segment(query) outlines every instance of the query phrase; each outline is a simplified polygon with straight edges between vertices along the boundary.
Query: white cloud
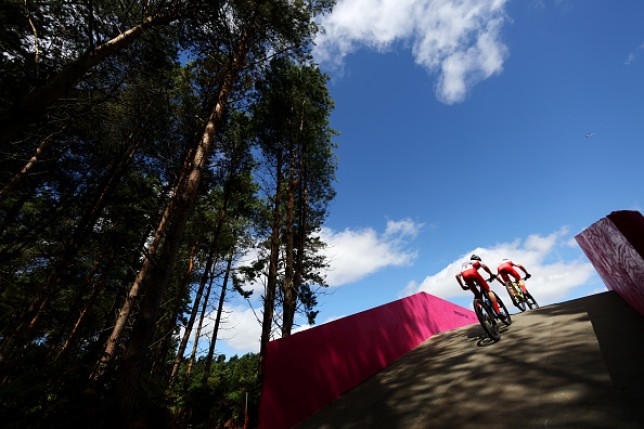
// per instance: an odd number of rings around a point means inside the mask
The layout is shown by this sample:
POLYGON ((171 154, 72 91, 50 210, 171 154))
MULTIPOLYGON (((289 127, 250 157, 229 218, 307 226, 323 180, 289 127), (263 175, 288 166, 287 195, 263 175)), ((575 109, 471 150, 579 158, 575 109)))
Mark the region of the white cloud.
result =
MULTIPOLYGON (((471 293, 460 289, 455 279, 455 275, 460 272, 462 262, 468 259, 472 253, 478 254, 494 273, 499 262, 504 258, 508 258, 525 266, 532 276, 526 284, 539 303, 543 305, 561 301, 572 289, 586 284, 594 273, 594 269, 590 263, 583 259, 569 261, 553 260, 553 256, 560 248, 569 247, 570 241, 567 227, 546 236, 538 235, 532 235, 523 241, 518 240, 508 243, 502 243, 490 248, 480 248, 474 249, 464 254, 457 260, 452 262, 436 274, 428 275, 420 284, 413 282, 406 287, 405 294, 411 294, 422 291, 446 299, 460 298, 471 293)), ((493 289, 505 296, 506 292, 499 282, 494 282, 493 289)))
POLYGON ((625 65, 629 65, 633 63, 639 56, 642 50, 644 50, 644 41, 643 43, 630 53, 629 54, 625 62, 625 65))
POLYGON ((330 268, 327 274, 327 283, 332 287, 338 286, 356 281, 387 267, 408 265, 416 258, 416 252, 405 250, 406 245, 415 238, 422 225, 409 220, 388 221, 385 233, 380 235, 373 228, 367 228, 360 230, 353 230, 347 229, 337 232, 325 227, 321 231, 321 238, 328 245, 325 251, 330 263, 330 268))
MULTIPOLYGON (((410 264, 416 256, 416 252, 405 250, 409 243, 416 237, 423 225, 408 219, 388 220, 384 233, 380 234, 371 228, 356 230, 347 229, 337 232, 327 228, 322 228, 321 237, 328 245, 325 251, 330 262, 330 269, 326 275, 328 283, 332 288, 359 280, 382 269, 393 266, 402 266, 410 264)), ((261 281, 252 286, 254 292, 252 298, 253 305, 256 309, 257 315, 247 306, 226 305, 224 311, 226 315, 222 321, 218 341, 227 352, 245 353, 250 352, 259 353, 259 341, 261 333, 261 327, 256 316, 261 317, 262 305, 260 297, 264 293, 261 281)), ((205 333, 210 336, 215 317, 214 313, 208 316, 209 321, 205 333)), ((293 331, 298 332, 311 327, 304 324, 293 331)), ((245 257, 246 262, 254 260, 255 254, 250 254, 245 257)), ((252 285, 245 285, 244 289, 249 289, 252 285)), ((324 323, 338 318, 327 319, 324 323)), ((277 331, 274 336, 280 337, 277 331)))
MULTIPOLYGON (((245 304, 232 305, 226 302, 223 307, 217 338, 215 354, 225 354, 228 358, 234 354, 259 353, 261 330, 261 325, 257 318, 261 316, 261 308, 254 310, 245 304)), ((202 356, 207 355, 217 316, 216 311, 210 311, 205 316, 201 330, 199 345, 197 349, 197 355, 202 356)), ((188 357, 192 352, 197 327, 195 322, 184 356, 188 357)), ((181 327, 178 338, 182 338, 185 332, 185 327, 181 327)))
MULTIPOLYGON (((461 264, 473 253, 478 253, 494 272, 498 263, 504 258, 509 258, 524 265, 532 275, 527 285, 540 304, 545 305, 563 300, 572 289, 589 284, 594 272, 591 264, 581 257, 575 260, 557 260, 556 255, 563 249, 569 250, 574 241, 566 227, 547 235, 533 234, 522 240, 498 244, 492 247, 472 249, 435 274, 429 275, 420 283, 410 283, 403 294, 408 295, 423 291, 448 300, 472 299, 469 291, 461 291, 454 277, 460 270, 461 264)), ((322 230, 322 238, 329 243, 329 257, 333 259, 328 279, 331 286, 338 286, 358 280, 386 267, 408 265, 415 259, 415 253, 403 250, 415 238, 423 225, 407 219, 388 222, 384 233, 379 234, 371 228, 356 230, 347 229, 338 232, 328 229, 322 230)), ((261 301, 258 293, 254 298, 257 315, 246 305, 226 305, 218 342, 218 352, 223 349, 226 354, 237 353, 259 352, 259 340, 262 330, 256 316, 261 317, 261 301)), ((299 321, 303 324, 293 330, 297 332, 310 328, 304 320, 299 321)), ((214 314, 209 320, 206 330, 209 336, 214 322, 214 314)), ((499 283, 492 287, 504 297, 506 293, 499 283)), ((606 289, 598 288, 589 293, 596 293, 606 289)), ((323 324, 340 317, 329 317, 323 324)))
POLYGON ((508 51, 500 36, 500 31, 506 20, 504 9, 506 0, 339 0, 331 14, 322 18, 321 23, 325 31, 317 37, 314 55, 318 62, 338 68, 342 66, 345 57, 363 47, 385 52, 399 45, 409 46, 416 63, 422 66, 431 74, 437 75, 436 96, 444 103, 451 104, 463 101, 471 88, 481 81, 501 72, 508 51))
MULTIPOLYGON (((261 328, 254 311, 250 308, 246 306, 238 306, 224 305, 222 320, 221 319, 217 342, 217 353, 219 353, 222 347, 226 348, 228 352, 232 351, 241 354, 250 353, 258 353, 260 344, 261 328)), ((213 329, 215 324, 216 312, 211 312, 206 317, 202 333, 206 338, 211 338, 213 329)), ((261 311, 257 316, 261 316, 261 311)))
POLYGON ((405 219, 398 221, 388 221, 384 235, 384 239, 388 241, 392 241, 400 244, 404 244, 405 240, 409 239, 413 240, 418 234, 420 230, 424 225, 415 222, 409 219, 405 219))
MULTIPOLYGON (((260 347, 261 326, 254 313, 250 308, 238 306, 227 306, 224 311, 227 315, 225 320, 222 324, 218 340, 219 347, 224 347, 228 353, 246 354, 247 353, 259 353, 260 347)), ((328 318, 324 321, 315 325, 311 325, 305 322, 299 325, 295 326, 292 332, 295 333, 307 330, 314 326, 317 326, 337 320, 345 316, 334 316, 328 318)), ((207 318, 209 321, 205 331, 209 339, 214 325, 215 314, 211 313, 207 318)), ((272 339, 281 338, 281 332, 278 330, 274 330, 272 339)), ((301 319, 300 315, 295 316, 301 319)), ((261 310, 257 315, 261 315, 261 310)))
POLYGON ((329 323, 347 316, 333 316, 328 318, 324 321, 320 323, 316 323, 316 325, 311 325, 307 323, 302 324, 298 326, 293 329, 293 333, 295 333, 305 331, 313 327, 322 325, 328 323, 329 323))

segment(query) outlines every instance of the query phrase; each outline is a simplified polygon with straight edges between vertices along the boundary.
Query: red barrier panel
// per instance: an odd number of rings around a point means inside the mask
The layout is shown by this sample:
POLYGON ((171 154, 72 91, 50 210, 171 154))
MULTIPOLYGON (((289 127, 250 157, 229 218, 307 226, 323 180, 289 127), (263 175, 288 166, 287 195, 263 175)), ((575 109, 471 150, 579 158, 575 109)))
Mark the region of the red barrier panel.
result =
POLYGON ((644 315, 644 217, 637 211, 616 211, 595 223, 574 237, 601 277, 608 289, 616 291, 629 305, 644 315))
POLYGON ((264 358, 264 381, 261 396, 259 423, 260 429, 285 429, 290 428, 330 403, 339 396, 378 372, 434 334, 478 322, 474 312, 426 293, 418 294, 369 310, 318 326, 268 343, 264 358))

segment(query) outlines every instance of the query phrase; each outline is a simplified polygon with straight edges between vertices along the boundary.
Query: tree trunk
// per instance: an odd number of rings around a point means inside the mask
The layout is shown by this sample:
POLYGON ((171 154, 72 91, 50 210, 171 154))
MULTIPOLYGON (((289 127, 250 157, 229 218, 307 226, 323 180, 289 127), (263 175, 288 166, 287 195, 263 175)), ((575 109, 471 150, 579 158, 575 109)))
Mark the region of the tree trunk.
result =
MULTIPOLYGON (((54 271, 48 281, 44 286, 44 290, 47 295, 48 300, 55 291, 60 281, 67 273, 67 271, 78 253, 81 245, 94 227, 106 204, 107 200, 112 194, 118 182, 126 171, 132 159, 140 147, 141 141, 138 139, 134 139, 134 132, 127 137, 131 142, 126 151, 116 160, 103 180, 89 209, 85 211, 76 228, 70 244, 65 250, 63 259, 54 271)), ((38 312, 30 322, 29 328, 33 330, 41 312, 38 312)))
MULTIPOLYGON (((168 275, 175 262, 180 239, 193 206, 210 151, 231 90, 244 64, 248 48, 249 34, 244 32, 237 51, 219 91, 217 101, 206 124, 205 129, 194 151, 190 152, 192 156, 181 175, 181 180, 171 199, 157 228, 153 242, 149 247, 142 266, 133 284, 100 360, 92 377, 94 381, 99 381, 115 356, 117 344, 120 340, 127 320, 143 288, 145 292, 137 331, 141 338, 138 343, 131 342, 129 354, 131 359, 136 359, 130 370, 122 372, 122 380, 137 387, 143 369, 142 360, 151 341, 156 320, 149 319, 155 317, 159 302, 167 285, 168 275), (160 264, 156 263, 158 257, 160 241, 166 229, 166 224, 171 216, 173 220, 166 239, 165 251, 160 264), (150 292, 145 290, 148 283, 155 285, 150 292)), ((122 397, 122 405, 129 407, 134 402, 132 397, 122 397)))
POLYGON ((93 201, 76 226, 70 242, 66 245, 60 260, 53 269, 46 281, 38 287, 26 310, 11 335, 6 338, 0 349, 0 362, 4 361, 3 356, 10 354, 13 348, 22 346, 29 340, 45 309, 58 289, 62 279, 66 275, 69 268, 73 263, 81 246, 94 226, 106 204, 107 200, 114 190, 118 182, 125 172, 132 158, 140 146, 140 141, 134 138, 132 133, 129 137, 131 143, 127 149, 114 163, 98 188, 93 201))
MULTIPOLYGON (((222 227, 226 216, 228 201, 230 194, 230 184, 231 180, 229 180, 224 187, 224 198, 223 205, 217 217, 217 222, 211 243, 209 247, 209 254, 205 269, 205 273, 200 284, 198 295, 200 300, 207 279, 207 275, 211 270, 214 261, 219 252, 218 245, 222 227)), ((199 302, 196 298, 190 320, 180 346, 170 375, 169 386, 172 387, 176 379, 179 367, 183 357, 196 316, 196 310, 199 302)))
POLYGON ((289 183, 287 189, 287 197, 285 227, 286 243, 285 256, 286 260, 285 265, 284 293, 282 331, 282 338, 290 335, 293 327, 297 295, 294 289, 294 232, 295 194, 298 181, 296 167, 296 156, 295 149, 292 148, 289 167, 290 173, 289 183))
MULTIPOLYGON (((284 286, 284 295, 283 314, 282 335, 283 337, 291 335, 294 322, 295 314, 297 308, 298 290, 299 285, 295 249, 295 237, 294 227, 296 206, 295 208, 296 192, 301 188, 300 184, 303 173, 303 152, 301 138, 303 134, 305 121, 305 100, 302 100, 299 121, 299 126, 292 139, 290 163, 290 177, 288 189, 288 195, 286 227, 287 242, 286 249, 286 270, 284 286)), ((302 252, 298 252, 298 258, 302 256, 302 252)))
POLYGON ((273 321, 276 293, 280 244, 281 214, 281 210, 282 164, 282 153, 280 149, 277 154, 276 179, 276 188, 270 244, 269 269, 264 299, 264 309, 260 342, 259 371, 258 378, 260 385, 263 381, 263 358, 267 344, 270 340, 273 321))
POLYGON ((211 366, 213 359, 217 337, 223 310, 223 305, 225 301, 225 297, 233 259, 234 255, 234 247, 231 249, 223 282, 217 311, 216 318, 208 353, 205 361, 202 381, 202 385, 206 386, 209 375, 211 366))
POLYGON ((210 272, 212 268, 214 259, 214 252, 211 250, 206 263, 205 269, 200 282, 199 287, 196 293, 191 314, 185 329, 173 366, 168 384, 170 388, 174 385, 183 356, 188 342, 189 341, 196 318, 199 313, 199 307, 208 278, 210 272))
POLYGON ((153 374, 160 374, 165 371, 166 363, 166 358, 169 351, 172 334, 176 328, 179 315, 183 301, 184 296, 188 290, 190 284, 190 280, 194 269, 194 260, 199 244, 200 239, 197 239, 192 246, 189 258, 188 268, 181 281, 175 300, 173 309, 165 326, 163 338, 160 345, 160 352, 157 360, 154 364, 152 371, 153 374))
MULTIPOLYGON (((79 330, 92 310, 99 296, 103 291, 111 273, 114 263, 113 255, 109 259, 108 265, 104 268, 97 285, 93 287, 92 291, 80 313, 75 323, 67 337, 64 343, 56 354, 54 360, 57 362, 63 362, 72 348, 74 347, 78 340, 79 330)), ((58 341, 54 342, 54 347, 58 342, 58 341)))
POLYGON ((298 210, 298 224, 299 224, 297 236, 297 247, 295 264, 294 289, 296 292, 296 307, 297 301, 301 297, 299 295, 303 281, 304 267, 304 259, 306 244, 308 233, 307 226, 308 200, 307 177, 306 172, 304 168, 303 157, 300 155, 299 168, 300 182, 298 188, 298 199, 299 203, 298 210))
POLYGON ((68 64, 50 81, 27 94, 20 103, 3 114, 0 118, 0 147, 18 136, 31 121, 36 123, 45 110, 71 90, 90 69, 104 60, 130 46, 146 30, 155 26, 166 25, 179 17, 176 13, 163 13, 145 18, 141 24, 135 26, 102 44, 85 52, 75 60, 68 64))
MULTIPOLYGON (((37 162, 39 157, 42 152, 51 141, 50 135, 42 140, 36 149, 34 154, 27 162, 24 167, 22 167, 20 171, 14 175, 10 181, 6 184, 0 192, 0 204, 2 204, 7 197, 15 188, 29 172, 37 162)), ((0 229, 0 233, 2 232, 0 229)))
MULTIPOLYGON (((178 183, 173 190, 173 196, 168 204, 165 208, 155 232, 152 240, 147 249, 141 268, 137 274, 132 285, 120 310, 111 333, 106 342, 103 352, 96 364, 93 372, 90 378, 97 383, 102 377, 115 356, 118 344, 132 312, 142 291, 142 283, 146 276, 149 276, 153 265, 152 259, 156 256, 160 246, 162 238, 168 225, 170 214, 176 209, 178 190, 178 183)), ((179 181, 184 177, 181 174, 179 181)), ((194 151, 189 151, 188 156, 194 151)))
POLYGON ((212 290, 212 286, 214 281, 214 266, 212 271, 210 273, 210 279, 208 283, 208 286, 202 307, 202 309, 194 340, 193 347, 190 358, 187 365, 184 379, 183 384, 184 389, 187 389, 189 386, 193 366, 196 359, 196 355, 198 348, 199 338, 200 338, 204 320, 207 313, 207 309, 209 301, 210 294, 212 290))

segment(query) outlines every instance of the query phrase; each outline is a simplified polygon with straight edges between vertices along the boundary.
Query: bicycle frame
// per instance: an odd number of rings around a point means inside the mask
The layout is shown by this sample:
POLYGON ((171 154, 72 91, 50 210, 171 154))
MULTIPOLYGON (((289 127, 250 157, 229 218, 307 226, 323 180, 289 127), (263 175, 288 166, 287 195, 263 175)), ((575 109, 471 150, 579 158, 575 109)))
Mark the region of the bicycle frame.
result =
POLYGON ((494 291, 476 287, 479 293, 474 296, 473 306, 480 323, 491 340, 497 342, 500 338, 499 328, 501 323, 506 326, 509 326, 512 322, 510 315, 500 297, 494 291), (496 300, 501 312, 497 312, 494 307, 490 296, 490 292, 494 294, 496 300), (502 320, 501 314, 506 315, 502 320))
POLYGON ((514 290, 516 295, 514 296, 518 296, 521 300, 525 300, 525 296, 523 291, 520 286, 518 282, 515 281, 510 283, 511 286, 514 290))
MULTIPOLYGON (((509 282, 509 287, 514 291, 513 302, 522 312, 529 308, 530 309, 539 308, 539 305, 526 288, 525 293, 517 280, 509 282)), ((527 280, 525 277, 523 280, 527 280)), ((505 288, 508 288, 507 284, 505 288)), ((510 290, 507 291, 510 292, 510 290)))

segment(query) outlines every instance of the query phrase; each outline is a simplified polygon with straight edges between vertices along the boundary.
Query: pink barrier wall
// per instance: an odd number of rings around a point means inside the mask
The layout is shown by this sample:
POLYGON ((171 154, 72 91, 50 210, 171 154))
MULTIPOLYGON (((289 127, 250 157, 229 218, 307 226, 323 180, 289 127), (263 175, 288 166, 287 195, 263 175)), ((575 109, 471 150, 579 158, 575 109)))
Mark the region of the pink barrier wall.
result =
POLYGON ((575 238, 601 277, 608 289, 616 291, 628 304, 644 315, 644 217, 637 211, 616 211, 595 223, 578 234, 575 238))
POLYGON ((315 327, 288 337, 270 342, 267 346, 264 361, 264 380, 261 397, 259 424, 260 429, 284 429, 292 427, 328 404, 342 394, 378 372, 434 334, 478 322, 474 312, 441 299, 425 293, 418 294, 366 311, 315 327))

